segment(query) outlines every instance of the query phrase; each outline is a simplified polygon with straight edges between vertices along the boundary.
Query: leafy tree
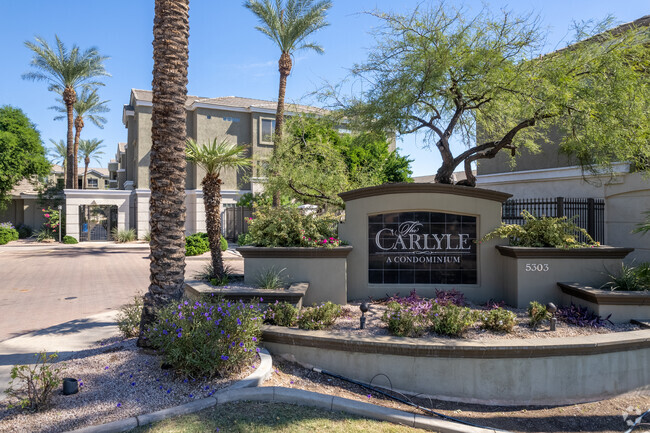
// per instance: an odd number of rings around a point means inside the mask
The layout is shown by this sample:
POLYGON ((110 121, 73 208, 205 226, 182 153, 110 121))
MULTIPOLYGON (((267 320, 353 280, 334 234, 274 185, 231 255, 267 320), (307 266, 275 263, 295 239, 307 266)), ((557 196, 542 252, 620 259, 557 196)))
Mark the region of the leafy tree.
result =
POLYGON ((538 51, 544 36, 539 30, 538 21, 528 16, 518 17, 506 11, 495 17, 488 9, 469 19, 446 3, 430 9, 419 8, 410 15, 375 13, 384 26, 378 33, 378 42, 365 63, 354 66, 352 77, 363 81, 364 89, 359 97, 344 98, 337 94, 342 87, 334 88, 330 94, 346 107, 348 116, 360 115, 367 127, 404 133, 426 131, 428 145, 437 149, 443 158, 436 175, 436 182, 449 183, 456 167, 463 163, 469 185, 476 184, 471 169, 473 161, 495 157, 499 151, 509 151, 514 156, 523 147, 536 151, 550 126, 559 126, 564 133, 560 147, 562 151, 576 156, 585 168, 592 169, 619 160, 642 162, 649 159, 650 89, 648 27, 601 33, 591 40, 587 37, 602 31, 603 26, 581 27, 572 46, 541 57, 538 51), (454 137, 466 143, 467 149, 455 156, 449 144, 454 137))
POLYGON ((187 92, 188 50, 189 28, 189 0, 155 0, 155 7, 153 52, 154 64, 153 70, 152 144, 150 156, 150 187, 151 191, 150 208, 150 285, 144 298, 138 346, 149 346, 143 333, 155 320, 161 308, 181 298, 184 292, 185 248, 185 228, 186 209, 184 204, 186 165, 185 155, 186 121, 185 103, 187 92))
MULTIPOLYGON (((75 159, 80 160, 79 154, 80 136, 81 132, 85 125, 84 118, 86 118, 99 128, 103 129, 104 125, 108 120, 100 114, 110 111, 106 104, 110 101, 101 101, 96 89, 92 89, 84 88, 73 106, 75 116, 74 121, 75 132, 73 144, 75 159)), ((56 99, 61 104, 50 108, 62 113, 66 113, 65 102, 61 99, 56 99)), ((75 164, 73 176, 78 179, 78 168, 75 164)), ((55 120, 61 120, 66 117, 62 115, 55 117, 55 120)), ((86 188, 84 180, 84 188, 86 188)))
POLYGON ((225 139, 219 143, 216 138, 209 144, 199 145, 192 139, 187 139, 186 155, 187 160, 193 162, 204 169, 206 173, 202 181, 203 198, 206 218, 206 228, 211 251, 212 267, 214 274, 210 278, 224 279, 224 270, 221 247, 221 186, 223 182, 220 176, 221 170, 231 168, 238 170, 250 165, 252 160, 245 157, 246 147, 232 144, 225 139))
POLYGON ((4 209, 10 199, 9 193, 22 179, 34 176, 45 176, 49 174, 50 164, 46 158, 40 135, 35 126, 20 109, 9 106, 1 106, 0 111, 0 209, 4 209))
MULTIPOLYGON (((286 83, 292 68, 292 54, 302 49, 311 49, 319 53, 323 53, 323 47, 305 40, 314 32, 328 25, 325 19, 327 11, 332 5, 331 0, 325 0, 314 2, 314 0, 277 0, 273 2, 269 0, 248 0, 244 6, 250 10, 258 17, 261 25, 255 28, 270 38, 281 49, 281 54, 278 64, 280 78, 274 137, 274 152, 282 138, 284 118, 286 83)), ((279 196, 274 196, 274 206, 279 206, 279 196)))
POLYGON ((93 158, 98 162, 100 162, 98 156, 104 153, 100 150, 103 146, 101 144, 104 140, 93 139, 88 140, 81 140, 79 144, 80 158, 83 158, 85 166, 84 167, 83 183, 82 184, 83 189, 87 189, 87 176, 88 168, 91 158, 93 158))
POLYGON ((77 89, 87 89, 105 85, 96 78, 109 75, 104 68, 104 62, 108 57, 101 56, 96 48, 92 47, 82 52, 75 44, 70 51, 55 34, 56 47, 51 47, 42 37, 35 37, 35 43, 26 40, 25 46, 32 51, 33 57, 30 64, 35 70, 22 75, 23 79, 38 81, 46 81, 48 85, 48 90, 57 92, 62 97, 66 107, 67 125, 67 171, 66 188, 76 188, 76 178, 73 173, 77 167, 73 141, 73 108, 77 98, 77 89))

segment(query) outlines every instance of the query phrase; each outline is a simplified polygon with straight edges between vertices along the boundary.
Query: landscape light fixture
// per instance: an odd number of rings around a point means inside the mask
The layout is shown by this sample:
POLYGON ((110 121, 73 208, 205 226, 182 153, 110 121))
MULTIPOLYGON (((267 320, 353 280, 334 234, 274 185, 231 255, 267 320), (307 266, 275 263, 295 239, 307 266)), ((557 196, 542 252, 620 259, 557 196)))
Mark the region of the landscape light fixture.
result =
POLYGON ((59 216, 58 231, 59 239, 59 243, 63 242, 62 241, 61 237, 62 227, 62 205, 58 205, 59 216))
POLYGON ((557 307, 551 302, 547 304, 547 311, 551 313, 552 316, 550 320, 550 331, 555 331, 556 329, 557 317, 556 319, 555 314, 557 311, 557 307))
POLYGON ((365 327, 366 320, 365 313, 369 311, 369 306, 368 302, 362 302, 359 307, 362 313, 360 320, 360 329, 364 329, 365 327))

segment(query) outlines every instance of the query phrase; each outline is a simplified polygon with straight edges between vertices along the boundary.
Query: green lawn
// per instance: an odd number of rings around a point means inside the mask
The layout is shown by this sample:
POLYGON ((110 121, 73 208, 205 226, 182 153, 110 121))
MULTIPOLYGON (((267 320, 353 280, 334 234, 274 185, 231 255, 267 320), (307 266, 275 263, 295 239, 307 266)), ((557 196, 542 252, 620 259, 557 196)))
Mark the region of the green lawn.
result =
POLYGON ((424 432, 424 430, 395 425, 390 423, 364 419, 343 413, 331 412, 319 409, 280 403, 240 402, 215 406, 197 413, 167 420, 148 426, 136 428, 133 432, 167 433, 230 432, 253 433, 278 432, 289 433, 314 433, 318 432, 337 433, 363 432, 384 433, 409 433, 424 432))

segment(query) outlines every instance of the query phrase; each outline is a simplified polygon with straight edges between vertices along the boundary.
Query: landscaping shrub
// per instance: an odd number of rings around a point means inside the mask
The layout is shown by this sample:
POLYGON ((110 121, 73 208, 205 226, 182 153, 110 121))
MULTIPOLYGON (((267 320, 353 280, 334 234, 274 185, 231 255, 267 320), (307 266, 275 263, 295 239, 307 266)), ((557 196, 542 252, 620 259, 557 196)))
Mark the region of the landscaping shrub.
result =
POLYGON ((450 302, 448 305, 441 307, 437 310, 431 310, 430 316, 432 324, 431 328, 435 332, 442 335, 453 336, 461 336, 477 319, 477 314, 473 312, 467 307, 460 307, 450 302))
POLYGON ((18 240, 19 238, 19 232, 15 229, 11 223, 0 223, 0 245, 4 245, 11 241, 18 240))
POLYGON ((276 208, 264 207, 257 210, 254 218, 249 220, 249 231, 244 239, 247 244, 263 247, 285 247, 308 246, 333 247, 340 245, 340 241, 337 237, 337 219, 330 215, 303 215, 299 209, 290 207, 280 207, 276 208))
POLYGON ((516 324, 516 314, 500 307, 495 308, 481 313, 480 318, 482 328, 499 332, 511 332, 516 324))
POLYGON ((164 360, 175 368, 178 373, 192 377, 203 377, 226 376, 233 372, 238 371, 253 360, 261 333, 260 327, 263 319, 258 303, 231 302, 218 299, 215 303, 207 302, 194 302, 184 301, 178 304, 174 304, 162 310, 155 324, 147 330, 146 336, 154 346, 160 349, 164 360))
POLYGON ((287 269, 285 268, 280 269, 273 267, 262 270, 256 282, 260 289, 273 290, 283 288, 285 284, 285 279, 280 275, 287 269))
POLYGON ((33 233, 33 229, 29 226, 24 224, 18 224, 20 225, 16 226, 16 230, 18 231, 19 237, 21 239, 25 239, 31 237, 33 233))
POLYGON ((136 240, 137 238, 135 229, 129 229, 125 230, 116 228, 112 228, 111 235, 114 241, 118 243, 123 243, 132 242, 136 240))
POLYGON ((39 411, 45 409, 49 406, 53 391, 59 387, 62 379, 60 375, 64 367, 63 365, 55 364, 53 362, 59 355, 55 353, 49 355, 45 352, 34 354, 38 361, 33 365, 13 365, 10 375, 11 379, 8 387, 5 391, 7 396, 15 398, 19 401, 17 405, 24 409, 28 409, 34 411, 39 411), (19 381, 18 388, 14 388, 15 381, 19 381))
POLYGON ((283 326, 287 327, 294 326, 297 322, 298 312, 298 308, 289 303, 276 301, 275 303, 269 305, 265 313, 265 322, 271 325, 283 326))
POLYGON ((143 236, 143 238, 142 239, 147 242, 150 242, 151 240, 151 235, 150 231, 147 231, 143 236))
POLYGON ((37 232, 36 238, 38 242, 43 242, 54 241, 55 239, 55 233, 50 229, 46 227, 37 232))
POLYGON ((341 316, 342 312, 341 306, 328 301, 319 305, 315 304, 311 307, 306 308, 301 311, 297 322, 299 328, 309 330, 316 330, 325 329, 333 324, 337 318, 341 316))
POLYGON ((71 236, 66 235, 66 236, 63 237, 62 242, 65 244, 76 244, 78 243, 77 239, 71 236))
POLYGON ((240 246, 248 245, 252 244, 252 240, 248 233, 241 233, 240 235, 239 233, 237 240, 237 244, 240 246))
POLYGON ((609 319, 611 314, 604 319, 599 315, 589 310, 585 307, 577 306, 572 303, 570 306, 559 306, 555 316, 566 323, 582 327, 590 327, 597 328, 605 326, 607 322, 613 323, 609 319))
POLYGON ((202 233, 197 233, 186 237, 185 252, 185 256, 194 256, 204 254, 210 250, 209 246, 209 242, 206 235, 204 237, 202 233))
POLYGON ((117 325, 120 332, 124 338, 130 338, 138 336, 141 316, 143 305, 143 300, 142 296, 134 296, 132 303, 126 304, 121 307, 116 318, 117 325))
POLYGON ((560 218, 548 217, 537 218, 525 209, 521 214, 525 220, 523 225, 501 223, 502 225, 484 236, 480 241, 481 242, 497 238, 508 239, 510 246, 573 248, 599 244, 593 240, 585 230, 575 224, 575 218, 568 219, 565 217, 560 218), (578 242, 577 238, 580 233, 584 235, 588 242, 587 244, 578 242))
POLYGON ((529 304, 527 311, 530 319, 529 323, 531 328, 535 329, 541 322, 549 318, 550 314, 547 310, 546 306, 541 304, 536 301, 534 301, 529 304))
POLYGON ((466 302, 464 293, 454 290, 453 289, 449 291, 441 290, 436 289, 436 301, 440 306, 445 306, 449 304, 453 304, 459 306, 464 306, 466 302))
POLYGON ((382 317, 382 321, 387 324, 390 332, 394 335, 404 337, 417 337, 424 334, 429 325, 428 314, 430 310, 430 303, 428 308, 423 305, 419 308, 406 304, 402 304, 396 301, 389 301, 386 309, 382 317))
POLYGON ((608 288, 613 291, 615 290, 624 291, 643 291, 650 290, 650 263, 643 263, 638 266, 628 266, 621 262, 621 268, 618 274, 607 273, 609 280, 600 288, 608 288))

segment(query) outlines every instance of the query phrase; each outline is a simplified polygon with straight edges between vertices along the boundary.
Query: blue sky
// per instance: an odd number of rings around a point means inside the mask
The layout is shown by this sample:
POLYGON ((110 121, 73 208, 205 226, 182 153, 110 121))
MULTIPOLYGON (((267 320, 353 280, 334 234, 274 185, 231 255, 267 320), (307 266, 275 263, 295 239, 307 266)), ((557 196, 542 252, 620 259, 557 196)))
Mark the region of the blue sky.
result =
MULTIPOLYGON (((50 145, 49 139, 65 139, 66 125, 64 121, 54 121, 55 112, 47 108, 55 104, 55 95, 47 90, 46 83, 21 80, 21 74, 29 71, 30 52, 23 44, 38 34, 53 43, 55 33, 68 45, 76 44, 83 48, 97 46, 101 53, 111 57, 105 64, 112 77, 105 79, 106 86, 100 90, 101 99, 110 100, 107 126, 102 131, 87 122, 81 138, 103 138, 105 146, 101 163, 102 167, 114 156, 117 143, 126 139, 126 130, 121 122, 122 108, 128 101, 130 88, 149 89, 151 85, 153 0, 58 0, 3 0, 0 17, 0 35, 3 64, 0 68, 0 105, 11 105, 21 108, 37 126, 46 145, 50 145)), ((211 97, 232 95, 271 100, 276 100, 279 74, 277 70, 278 49, 263 35, 254 29, 257 19, 237 0, 190 0, 190 60, 188 94, 211 97)), ((311 38, 325 48, 323 56, 307 50, 297 53, 287 87, 287 102, 313 103, 307 96, 327 81, 335 83, 345 77, 353 63, 365 61, 368 48, 373 46, 372 30, 379 22, 363 12, 372 10, 406 12, 425 2, 421 0, 333 0, 334 5, 329 14, 330 25, 311 38)), ((506 7, 518 13, 537 12, 550 33, 547 46, 549 51, 558 46, 568 37, 568 29, 573 20, 601 19, 612 13, 619 22, 628 22, 650 13, 648 0, 563 0, 489 1, 490 8, 506 7)), ((424 149, 421 134, 398 141, 399 153, 411 155, 414 175, 433 175, 441 163, 437 152, 424 149)), ((471 10, 480 10, 482 3, 477 0, 469 0, 463 4, 471 10)), ((447 1, 455 5, 460 2, 447 1)))

